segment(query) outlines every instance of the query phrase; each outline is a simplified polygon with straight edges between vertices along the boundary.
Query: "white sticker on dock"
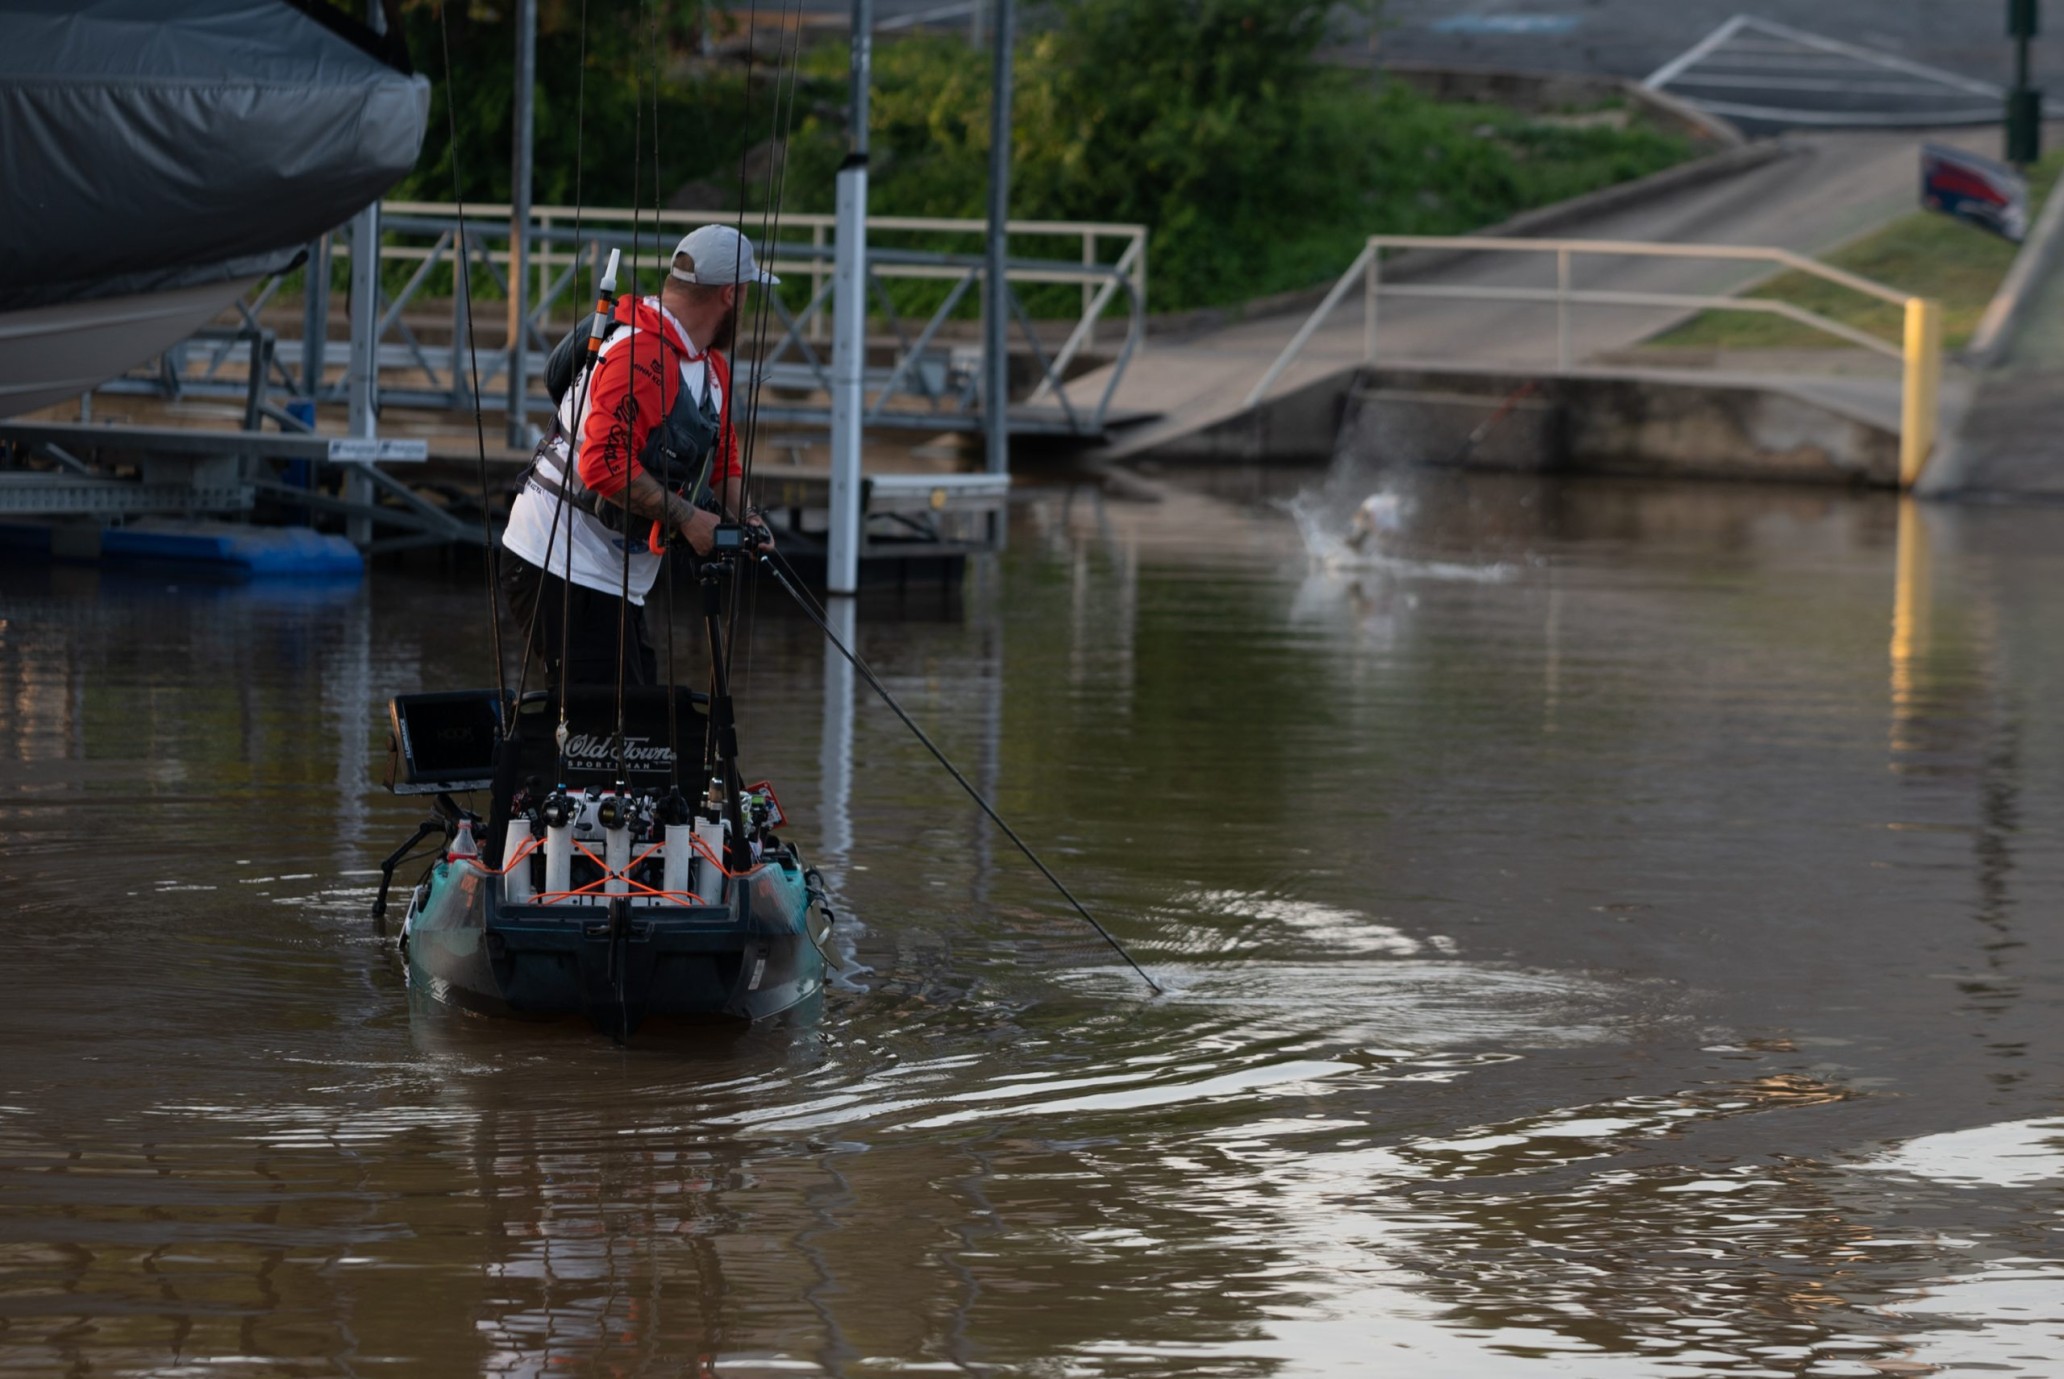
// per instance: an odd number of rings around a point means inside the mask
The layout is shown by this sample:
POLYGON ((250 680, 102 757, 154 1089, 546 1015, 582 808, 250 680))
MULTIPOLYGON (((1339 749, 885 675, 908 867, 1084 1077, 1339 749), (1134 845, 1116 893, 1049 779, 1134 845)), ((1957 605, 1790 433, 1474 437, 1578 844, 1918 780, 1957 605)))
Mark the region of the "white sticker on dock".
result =
POLYGON ((332 462, 423 462, 427 460, 427 441, 420 439, 388 439, 345 437, 334 437, 329 440, 328 459, 332 462))

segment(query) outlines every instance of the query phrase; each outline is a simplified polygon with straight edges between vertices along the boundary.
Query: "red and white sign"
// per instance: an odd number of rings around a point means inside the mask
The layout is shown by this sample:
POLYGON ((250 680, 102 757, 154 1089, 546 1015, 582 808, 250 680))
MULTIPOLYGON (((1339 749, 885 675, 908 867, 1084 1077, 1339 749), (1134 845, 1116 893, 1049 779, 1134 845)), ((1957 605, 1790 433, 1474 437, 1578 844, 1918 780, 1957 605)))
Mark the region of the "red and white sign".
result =
POLYGON ((2020 244, 2028 229, 2028 190, 2025 178, 2005 164, 1946 145, 1924 144, 1922 150, 1922 200, 1925 207, 1968 222, 2020 244))

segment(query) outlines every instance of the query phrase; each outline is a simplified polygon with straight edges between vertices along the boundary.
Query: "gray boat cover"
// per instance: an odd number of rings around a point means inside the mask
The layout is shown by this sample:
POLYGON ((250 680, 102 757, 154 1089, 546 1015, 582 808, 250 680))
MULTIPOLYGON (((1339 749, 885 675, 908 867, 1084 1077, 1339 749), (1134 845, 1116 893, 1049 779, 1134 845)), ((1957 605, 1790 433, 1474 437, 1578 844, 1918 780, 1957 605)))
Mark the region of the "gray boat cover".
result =
POLYGON ((413 168, 428 120, 429 84, 389 63, 374 42, 355 41, 349 20, 316 17, 317 0, 0 0, 0 311, 239 279, 285 268, 313 238, 344 223, 413 168))

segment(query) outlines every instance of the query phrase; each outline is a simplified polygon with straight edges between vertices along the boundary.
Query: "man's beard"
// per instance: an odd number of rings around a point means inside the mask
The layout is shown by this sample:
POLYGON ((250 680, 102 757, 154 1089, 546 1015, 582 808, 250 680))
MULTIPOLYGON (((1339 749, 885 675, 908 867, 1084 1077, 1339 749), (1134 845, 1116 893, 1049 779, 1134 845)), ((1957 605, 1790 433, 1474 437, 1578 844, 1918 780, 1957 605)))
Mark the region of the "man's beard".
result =
POLYGON ((708 348, 722 350, 728 350, 735 342, 739 309, 735 301, 727 310, 712 335, 708 348))

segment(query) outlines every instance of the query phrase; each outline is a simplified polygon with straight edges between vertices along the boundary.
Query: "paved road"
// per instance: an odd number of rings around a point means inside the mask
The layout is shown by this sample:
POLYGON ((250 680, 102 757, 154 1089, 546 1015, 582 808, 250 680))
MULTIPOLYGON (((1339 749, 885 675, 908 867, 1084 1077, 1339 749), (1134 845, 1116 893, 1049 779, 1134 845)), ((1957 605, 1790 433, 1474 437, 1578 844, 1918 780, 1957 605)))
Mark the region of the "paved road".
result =
MULTIPOLYGON (((1387 0, 1379 42, 1386 55, 1402 60, 1549 70, 1584 70, 1643 77, 1737 14, 1745 13, 2000 83, 2011 78, 2011 48, 2005 36, 2005 0, 1387 0)), ((2064 94, 2064 0, 2052 0, 2044 17, 2051 35, 2035 44, 2036 66, 2050 87, 2064 94)))
MULTIPOLYGON (((1819 254, 1912 208, 1915 196, 1917 134, 1828 133, 1795 138, 1796 154, 1732 177, 1562 229, 1558 237, 1765 246, 1819 254)), ((1132 455, 1241 412, 1244 395, 1293 335, 1301 315, 1245 322, 1184 343, 1156 342, 1130 366, 1113 401, 1116 411, 1162 413, 1163 420, 1122 433, 1105 457, 1132 455)), ((1552 306, 1506 302, 1385 301, 1381 313, 1380 353, 1384 361, 1501 369, 1554 368, 1558 319, 1552 306)), ((1722 295, 1733 293, 1767 270, 1758 265, 1698 260, 1577 259, 1573 285, 1614 290, 1722 295)), ((1635 344, 1681 314, 1672 310, 1589 307, 1573 311, 1571 335, 1577 361, 1635 344)), ((1360 360, 1363 325, 1359 294, 1352 294, 1275 390, 1281 394, 1360 360)), ((1416 281, 1448 285, 1553 287, 1554 259, 1548 256, 1483 254, 1416 281)), ((1875 415, 1888 409, 1871 387, 1844 382, 1839 387, 1841 405, 1875 415)), ((1093 396, 1104 380, 1100 372, 1071 385, 1071 395, 1093 396)), ((1983 145, 1992 135, 1980 129, 1951 136, 1958 142, 1983 145)))
MULTIPOLYGON (((1349 52, 1373 43, 1381 60, 1451 66, 1593 72, 1637 78, 1648 75, 1742 13, 1999 85, 2011 79, 2012 46, 2005 36, 2004 0, 1388 0, 1372 40, 1366 23, 1350 21, 1342 37, 1349 52)), ((1773 52, 1768 37, 1722 53, 1674 89, 1682 96, 1733 103, 1730 114, 1754 132, 1845 123, 1813 117, 1757 116, 1747 111, 1775 109, 1846 113, 1849 123, 1879 127, 1903 119, 1917 126, 1968 120, 1974 107, 1972 95, 1914 77, 1798 50, 1773 52)), ((986 9, 994 0, 874 0, 877 28, 885 34, 914 26, 966 31, 978 2, 986 9)), ((2052 36, 2037 41, 2033 54, 2037 80, 2064 98, 2064 0, 2052 0, 2052 36)), ((828 23, 850 14, 849 0, 798 0, 805 11, 828 23)), ((1040 6, 1020 3, 1021 27, 1040 24, 1040 6)), ((1994 99, 1980 95, 1975 108, 1985 110, 1994 99)))
MULTIPOLYGON (((1997 82, 2010 79, 2011 51, 2004 34, 2006 0, 1385 0, 1378 42, 1384 54, 1402 60, 1543 70, 1580 70, 1639 77, 1651 72, 1737 14, 1746 13, 1997 82)), ((873 0, 877 24, 900 24, 942 11, 935 23, 965 25, 967 4, 947 0, 873 0)), ((2064 0, 2051 0, 2045 19, 2051 33, 2035 46, 2036 66, 2050 87, 2064 95, 2064 0)), ((798 0, 805 13, 849 15, 850 0, 798 0)), ((1019 13, 1036 15, 1037 6, 1020 0, 1019 13)))

